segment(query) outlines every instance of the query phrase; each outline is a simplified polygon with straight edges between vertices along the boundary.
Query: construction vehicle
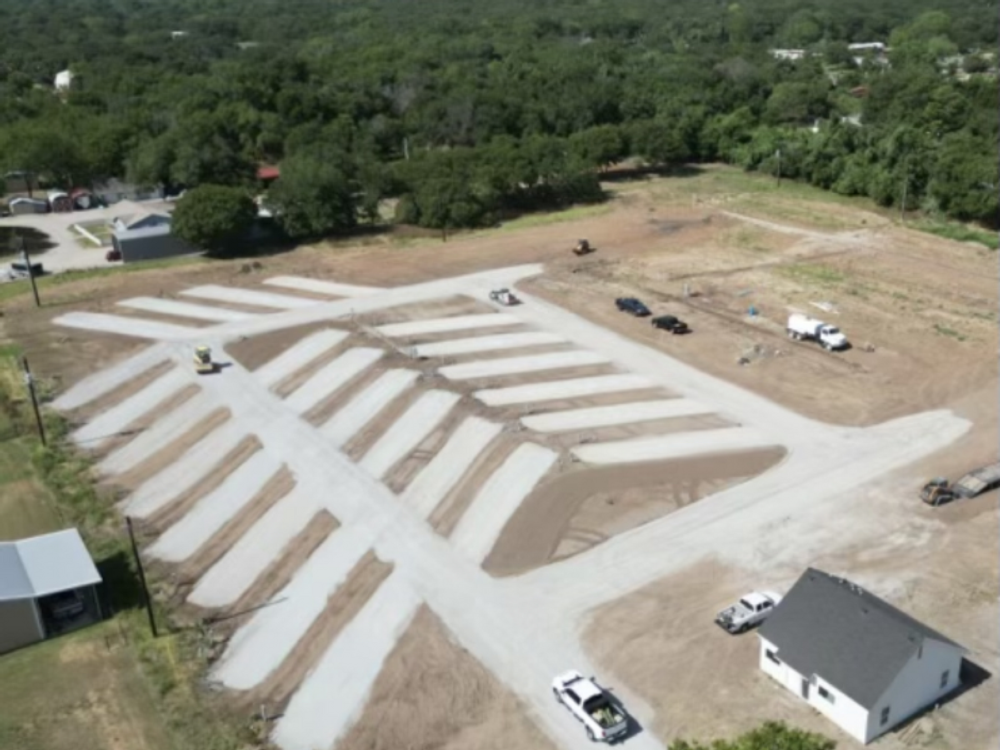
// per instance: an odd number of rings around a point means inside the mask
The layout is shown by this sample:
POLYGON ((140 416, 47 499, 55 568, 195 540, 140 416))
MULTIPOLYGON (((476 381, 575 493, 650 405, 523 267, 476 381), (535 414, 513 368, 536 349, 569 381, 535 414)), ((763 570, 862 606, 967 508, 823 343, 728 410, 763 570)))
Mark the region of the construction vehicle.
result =
POLYGON ((956 498, 955 491, 951 488, 947 479, 942 477, 937 477, 926 483, 922 488, 920 493, 920 497, 923 502, 934 507, 950 502, 956 498))
POLYGON ((811 339, 818 342, 829 351, 847 348, 848 344, 847 338, 837 327, 829 325, 820 320, 796 313, 789 316, 786 328, 789 337, 795 340, 811 339))
POLYGON ((195 349, 194 358, 195 371, 199 374, 209 374, 216 372, 216 364, 212 359, 210 346, 200 346, 195 349))
POLYGON ((511 306, 520 304, 520 300, 507 288, 501 288, 490 292, 489 296, 490 300, 505 306, 511 306))
POLYGON ((595 248, 592 247, 587 239, 580 239, 571 251, 576 255, 579 256, 594 252, 595 248))
POLYGON ((1000 462, 970 472, 953 483, 942 477, 938 477, 931 480, 922 487, 920 495, 922 501, 930 505, 937 506, 958 499, 970 499, 1000 487, 1000 462))

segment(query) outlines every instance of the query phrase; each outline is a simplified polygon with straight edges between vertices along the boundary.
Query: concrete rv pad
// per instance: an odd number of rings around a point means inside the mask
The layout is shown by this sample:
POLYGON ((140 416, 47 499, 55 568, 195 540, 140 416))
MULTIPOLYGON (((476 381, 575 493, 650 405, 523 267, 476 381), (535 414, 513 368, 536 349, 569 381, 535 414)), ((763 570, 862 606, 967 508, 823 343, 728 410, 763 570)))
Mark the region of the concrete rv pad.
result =
POLYGON ((348 297, 365 296, 381 292, 383 289, 375 287, 346 284, 309 278, 281 276, 268 279, 263 282, 268 285, 328 295, 335 297, 348 297))
POLYGON ((231 303, 268 308, 287 309, 295 309, 309 307, 320 303, 316 300, 260 291, 213 285, 206 285, 188 289, 181 292, 182 295, 226 303, 231 303))
POLYGON ((531 332, 503 334, 449 340, 419 345, 412 348, 418 357, 440 357, 541 345, 561 343, 563 340, 560 336, 545 332, 533 331, 531 332))
MULTIPOLYGON (((403 305, 434 310, 436 301, 462 295, 483 302, 491 288, 509 286, 541 269, 527 265, 322 301, 261 292, 200 286, 204 300, 261 306, 264 294, 279 311, 202 328, 147 328, 140 317, 115 331, 108 319, 61 316, 56 322, 161 341, 73 387, 55 403, 71 410, 95 401, 166 359, 175 364, 178 384, 198 384, 195 406, 158 416, 148 429, 107 458, 109 472, 129 469, 208 407, 231 416, 137 488, 123 506, 138 517, 154 516, 211 473, 241 442, 253 437, 261 446, 201 501, 171 512, 179 517, 147 552, 180 559, 228 534, 216 532, 282 466, 294 477, 296 487, 247 528, 194 584, 189 601, 203 607, 228 607, 250 592, 318 511, 327 513, 340 523, 293 572, 284 588, 240 622, 211 676, 233 691, 260 689, 302 643, 361 559, 373 554, 393 571, 321 653, 296 688, 271 737, 284 750, 329 749, 354 723, 387 655, 419 606, 426 604, 456 641, 523 702, 540 729, 562 749, 589 746, 577 723, 550 699, 550 679, 569 666, 599 675, 579 641, 580 626, 596 608, 711 555, 734 565, 758 555, 762 539, 775 548, 824 524, 859 487, 947 446, 967 431, 968 423, 947 411, 929 412, 868 428, 837 427, 814 421, 518 290, 525 304, 496 313, 415 319, 379 327, 380 334, 397 338, 482 329, 495 344, 497 326, 516 326, 580 348, 529 357, 469 359, 456 366, 417 361, 364 330, 351 333, 370 345, 354 349, 320 367, 285 400, 271 389, 344 341, 344 330, 311 334, 252 373, 235 361, 212 377, 199 378, 189 365, 192 343, 207 343, 218 350, 243 337, 317 324, 351 326, 352 314, 371 314, 403 305), (580 465, 706 454, 779 444, 788 451, 784 461, 762 474, 611 538, 577 555, 508 579, 494 579, 480 567, 506 525, 533 488, 564 472, 591 470, 580 465), (704 412, 702 408, 742 426, 657 435, 655 423, 642 425, 643 437, 558 448, 559 440, 538 433, 605 427, 704 412), (581 355, 621 371, 617 374, 548 380, 542 368, 510 369, 512 361, 555 362, 582 367, 581 355), (303 415, 356 375, 362 378, 322 427, 313 426, 303 415), (426 521, 439 505, 457 494, 468 500, 447 539, 426 521), (661 399, 609 407, 587 402, 594 396, 660 389, 661 399), (516 376, 507 387, 471 391, 464 380, 499 368, 516 376), (340 449, 362 427, 379 437, 357 462, 340 449), (409 458, 414 471, 397 494, 381 479, 409 458), (491 408, 525 405, 514 414, 490 420, 491 408), (546 414, 545 401, 580 401, 546 414), (410 406, 381 407, 405 393, 410 406), (444 379, 456 367, 461 379, 444 379)), ((646 727, 652 712, 626 683, 614 685, 619 696, 646 727)), ((663 742, 646 730, 629 739, 629 750, 662 750, 663 742)), ((128 402, 147 405, 155 401, 155 381, 104 414, 128 402)), ((475 347, 473 332, 453 340, 475 347)))
POLYGON ((443 376, 452 380, 464 380, 514 374, 601 364, 608 362, 608 357, 597 352, 574 350, 575 351, 557 352, 527 356, 479 361, 441 367, 439 371, 443 376))
POLYGON ((138 310, 167 315, 183 317, 214 322, 235 321, 246 320, 256 314, 240 311, 159 298, 141 297, 124 300, 116 303, 120 306, 138 310))
POLYGON ((538 432, 557 432, 626 424, 676 417, 713 413, 713 408, 685 399, 668 399, 653 401, 642 401, 609 406, 576 409, 524 417, 520 420, 524 426, 538 432))

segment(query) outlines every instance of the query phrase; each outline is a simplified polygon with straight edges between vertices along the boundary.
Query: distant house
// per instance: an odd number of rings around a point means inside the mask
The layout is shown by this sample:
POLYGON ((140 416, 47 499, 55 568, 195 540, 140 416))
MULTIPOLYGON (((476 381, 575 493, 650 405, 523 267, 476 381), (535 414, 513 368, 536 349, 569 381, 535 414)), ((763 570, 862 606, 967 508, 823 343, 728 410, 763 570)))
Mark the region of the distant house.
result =
POLYGON ((69 90, 75 77, 71 71, 67 69, 57 73, 54 80, 54 86, 57 91, 62 92, 69 90))
POLYGON ((121 256, 121 260, 126 263, 194 254, 199 252, 171 232, 171 219, 167 214, 145 211, 115 217, 111 222, 112 234, 112 246, 121 256))
POLYGON ((759 630, 761 669, 856 739, 866 744, 958 687, 964 648, 851 582, 811 568, 804 573, 759 630))
POLYGON ((280 177, 280 168, 275 165, 259 165, 256 174, 258 180, 262 182, 268 183, 273 181, 280 177))
POLYGON ((11 171, 4 174, 3 177, 5 192, 9 194, 14 193, 31 192, 33 183, 31 173, 26 171, 11 171))
POLYGON ((50 209, 48 201, 44 199, 21 197, 17 197, 10 200, 8 204, 11 213, 15 215, 20 215, 42 213, 48 213, 50 209))
POLYGON ((0 542, 0 653, 7 652, 98 621, 103 618, 95 586, 103 582, 77 530, 68 529, 12 542, 0 542))
POLYGON ((60 190, 51 190, 46 194, 51 211, 61 213, 73 211, 73 202, 68 193, 60 190))
POLYGON ((770 53, 774 58, 779 60, 796 61, 804 58, 806 54, 805 50, 801 49, 771 49, 770 53))
POLYGON ((138 185, 121 181, 117 179, 111 179, 94 186, 93 195, 101 202, 107 205, 114 204, 124 200, 135 201, 153 200, 162 198, 162 190, 138 185))
POLYGON ((848 51, 853 52, 885 53, 889 48, 882 42, 867 42, 865 43, 854 43, 848 44, 848 51))

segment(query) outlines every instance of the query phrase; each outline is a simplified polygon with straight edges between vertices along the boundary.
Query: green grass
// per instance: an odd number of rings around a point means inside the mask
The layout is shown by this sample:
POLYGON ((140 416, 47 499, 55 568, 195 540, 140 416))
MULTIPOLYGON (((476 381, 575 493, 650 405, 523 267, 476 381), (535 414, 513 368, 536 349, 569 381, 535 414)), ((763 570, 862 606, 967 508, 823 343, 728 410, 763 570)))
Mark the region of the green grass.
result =
POLYGON ((784 265, 774 268, 777 273, 788 278, 799 282, 816 286, 827 286, 839 284, 845 281, 847 277, 841 272, 826 265, 803 263, 794 265, 784 265))
MULTIPOLYGON (((66 272, 42 277, 36 280, 41 298, 44 306, 46 298, 45 292, 54 290, 60 286, 78 281, 115 275, 121 273, 132 273, 211 262, 211 260, 198 256, 186 256, 145 262, 134 264, 66 272)), ((31 293, 30 280, 20 280, 0 284, 0 303, 31 293)))
POLYGON ((546 213, 535 213, 523 216, 502 223, 499 231, 506 231, 545 226, 552 224, 583 219, 608 214, 614 206, 610 202, 601 204, 579 206, 561 211, 546 213))
POLYGON ((923 221, 913 225, 915 229, 957 241, 978 243, 991 250, 997 250, 1000 243, 997 233, 953 222, 923 221))
POLYGON ((21 750, 105 750, 113 747, 134 750, 172 750, 176 749, 159 713, 155 695, 150 689, 132 656, 132 649, 120 640, 116 623, 111 621, 8 654, 0 658, 0 747, 21 750), (110 649, 106 636, 116 638, 110 649))
POLYGON ((947 326, 935 322, 934 327, 935 332, 946 337, 953 338, 961 342, 966 340, 966 336, 960 332, 947 326))

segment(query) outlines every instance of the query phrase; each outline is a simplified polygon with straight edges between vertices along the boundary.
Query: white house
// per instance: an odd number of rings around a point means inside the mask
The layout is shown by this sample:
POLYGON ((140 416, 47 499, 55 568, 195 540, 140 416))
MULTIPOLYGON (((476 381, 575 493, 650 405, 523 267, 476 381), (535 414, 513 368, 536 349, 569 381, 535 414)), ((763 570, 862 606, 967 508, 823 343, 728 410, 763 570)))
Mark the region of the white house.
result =
POLYGON ((964 648, 851 582, 811 568, 804 573, 759 630, 761 669, 865 745, 958 687, 964 648))
POLYGON ((55 75, 54 86, 57 91, 66 91, 70 89, 75 75, 68 69, 59 72, 55 75))

